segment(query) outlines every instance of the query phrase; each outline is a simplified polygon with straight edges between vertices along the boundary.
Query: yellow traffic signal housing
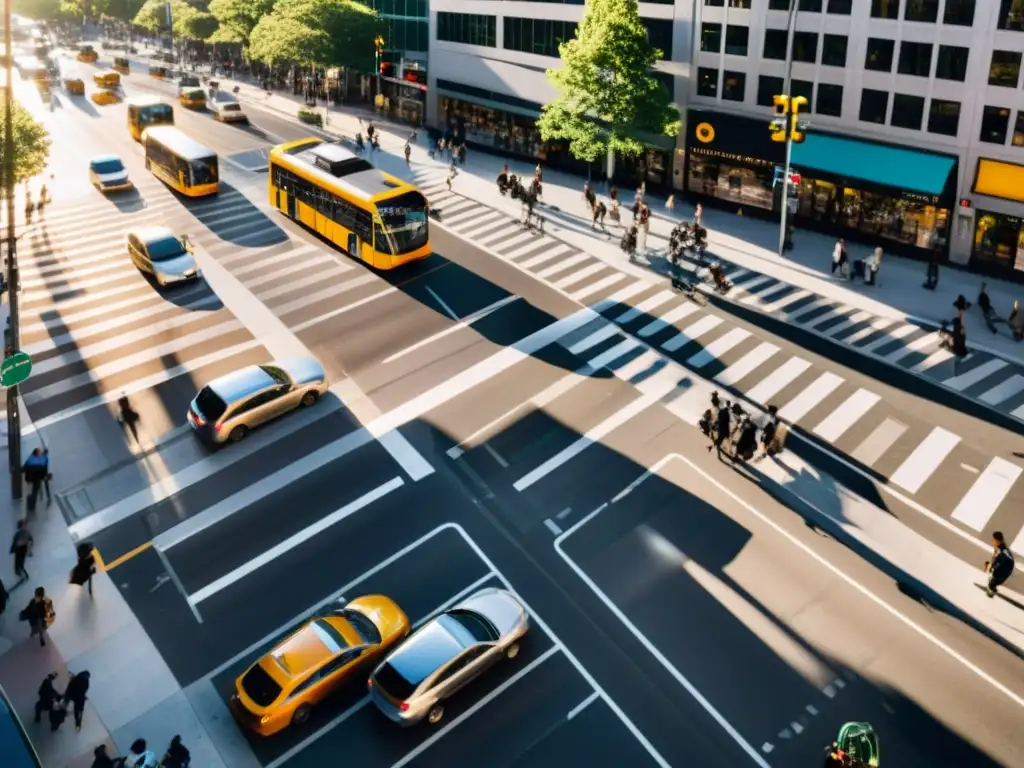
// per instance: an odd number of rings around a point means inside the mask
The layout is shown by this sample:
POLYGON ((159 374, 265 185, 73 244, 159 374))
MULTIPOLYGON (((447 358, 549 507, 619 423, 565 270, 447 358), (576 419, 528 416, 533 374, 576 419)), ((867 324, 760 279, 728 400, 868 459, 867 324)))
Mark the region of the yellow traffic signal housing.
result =
POLYGON ((769 124, 769 129, 771 133, 771 139, 775 142, 785 142, 787 137, 788 118, 784 117, 780 117, 772 120, 769 124))
POLYGON ((790 112, 790 97, 785 95, 774 95, 773 98, 776 115, 781 116, 788 115, 790 112))
POLYGON ((805 140, 805 136, 799 129, 798 117, 800 108, 808 104, 808 100, 805 97, 797 96, 790 99, 791 112, 790 137, 794 143, 800 143, 805 140))
POLYGON ((807 97, 799 96, 789 98, 790 110, 793 115, 797 115, 802 107, 806 106, 808 103, 807 97))

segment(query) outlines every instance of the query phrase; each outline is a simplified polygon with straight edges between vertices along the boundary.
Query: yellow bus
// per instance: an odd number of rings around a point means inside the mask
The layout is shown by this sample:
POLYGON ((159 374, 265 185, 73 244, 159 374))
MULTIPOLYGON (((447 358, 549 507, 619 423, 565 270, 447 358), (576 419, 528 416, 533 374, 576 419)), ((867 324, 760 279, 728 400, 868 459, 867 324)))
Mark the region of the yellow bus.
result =
POLYGON ((145 165, 155 176, 177 191, 189 197, 201 197, 217 193, 219 184, 218 157, 214 151, 200 144, 172 126, 158 126, 145 130, 142 141, 145 148, 145 165))
POLYGON ((339 144, 311 138, 278 145, 270 152, 269 193, 271 205, 318 233, 346 252, 377 269, 386 270, 430 256, 428 208, 425 196, 413 186, 376 168, 370 163, 339 144))
POLYGON ((142 134, 146 129, 157 126, 174 124, 173 106, 155 97, 144 97, 137 99, 133 99, 128 103, 127 116, 129 132, 135 140, 141 141, 142 134))

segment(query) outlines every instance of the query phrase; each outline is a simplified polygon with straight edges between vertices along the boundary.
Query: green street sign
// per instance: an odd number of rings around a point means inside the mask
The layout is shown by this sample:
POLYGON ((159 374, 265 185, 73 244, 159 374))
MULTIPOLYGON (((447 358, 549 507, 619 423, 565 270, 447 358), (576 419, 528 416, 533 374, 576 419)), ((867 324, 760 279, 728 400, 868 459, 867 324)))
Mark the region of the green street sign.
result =
POLYGON ((0 384, 4 387, 9 387, 17 385, 23 382, 29 377, 32 367, 31 357, 26 353, 22 351, 17 351, 6 357, 0 365, 0 384))

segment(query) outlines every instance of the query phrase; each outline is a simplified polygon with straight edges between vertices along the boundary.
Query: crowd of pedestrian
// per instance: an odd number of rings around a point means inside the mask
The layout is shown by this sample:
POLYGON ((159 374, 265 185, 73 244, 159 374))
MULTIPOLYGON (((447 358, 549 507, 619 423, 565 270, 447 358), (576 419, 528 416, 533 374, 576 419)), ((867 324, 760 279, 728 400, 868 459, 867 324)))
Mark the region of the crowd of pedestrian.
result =
POLYGON ((776 405, 769 406, 766 420, 759 426, 752 414, 746 412, 739 402, 723 401, 717 391, 711 393, 710 406, 704 413, 699 423, 700 430, 710 439, 707 451, 717 450, 719 458, 724 456, 744 462, 765 457, 778 455, 784 450, 789 428, 779 417, 776 405), (759 443, 762 449, 757 456, 759 443))

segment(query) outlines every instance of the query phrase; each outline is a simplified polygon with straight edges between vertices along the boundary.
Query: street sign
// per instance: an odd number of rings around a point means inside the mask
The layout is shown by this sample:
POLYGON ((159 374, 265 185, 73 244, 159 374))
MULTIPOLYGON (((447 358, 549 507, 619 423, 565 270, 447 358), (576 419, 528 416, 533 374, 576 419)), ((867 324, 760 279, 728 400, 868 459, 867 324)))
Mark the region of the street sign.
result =
POLYGON ((17 351, 6 357, 0 365, 0 384, 4 387, 9 387, 17 385, 23 382, 29 377, 32 367, 32 363, 28 354, 22 351, 17 351))

